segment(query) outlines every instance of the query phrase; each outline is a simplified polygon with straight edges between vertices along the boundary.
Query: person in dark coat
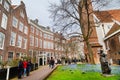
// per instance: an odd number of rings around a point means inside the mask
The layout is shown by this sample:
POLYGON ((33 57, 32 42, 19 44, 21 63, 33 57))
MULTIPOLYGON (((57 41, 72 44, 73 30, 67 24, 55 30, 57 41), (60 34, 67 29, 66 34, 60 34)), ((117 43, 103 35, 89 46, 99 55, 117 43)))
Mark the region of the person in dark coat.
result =
POLYGON ((55 62, 53 58, 52 56, 50 62, 51 68, 54 68, 54 64, 55 62))
POLYGON ((31 60, 27 60, 27 70, 26 71, 28 77, 29 75, 31 70, 31 66, 32 66, 31 60))
POLYGON ((21 79, 22 78, 23 70, 23 61, 21 59, 18 63, 18 79, 21 79))

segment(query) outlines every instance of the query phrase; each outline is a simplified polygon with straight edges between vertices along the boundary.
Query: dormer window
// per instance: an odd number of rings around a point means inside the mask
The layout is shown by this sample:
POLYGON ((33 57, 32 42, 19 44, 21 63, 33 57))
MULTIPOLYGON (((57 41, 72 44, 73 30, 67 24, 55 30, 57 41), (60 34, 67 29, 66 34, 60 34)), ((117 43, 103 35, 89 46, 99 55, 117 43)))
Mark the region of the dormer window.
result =
POLYGON ((9 11, 9 5, 5 0, 4 7, 7 11, 9 11))
POLYGON ((24 17, 24 13, 22 9, 20 12, 20 15, 23 19, 24 17))

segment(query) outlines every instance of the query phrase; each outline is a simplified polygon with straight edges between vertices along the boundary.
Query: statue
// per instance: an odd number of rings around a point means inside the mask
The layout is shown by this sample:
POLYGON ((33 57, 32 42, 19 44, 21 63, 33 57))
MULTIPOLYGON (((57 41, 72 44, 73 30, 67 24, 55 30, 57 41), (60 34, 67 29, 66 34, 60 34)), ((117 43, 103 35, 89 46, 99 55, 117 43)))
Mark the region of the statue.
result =
POLYGON ((102 51, 104 50, 100 50, 100 60, 102 72, 104 74, 111 74, 111 69, 106 57, 106 54, 102 51))

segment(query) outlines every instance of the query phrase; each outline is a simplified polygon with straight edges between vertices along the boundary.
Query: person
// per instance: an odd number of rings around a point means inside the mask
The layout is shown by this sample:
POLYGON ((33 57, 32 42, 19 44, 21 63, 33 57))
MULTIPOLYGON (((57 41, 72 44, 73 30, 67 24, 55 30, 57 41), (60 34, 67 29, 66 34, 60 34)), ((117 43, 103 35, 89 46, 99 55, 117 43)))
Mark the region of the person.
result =
POLYGON ((28 77, 29 75, 31 70, 31 66, 32 66, 31 60, 27 60, 27 70, 26 71, 28 77))
POLYGON ((24 77, 26 77, 26 73, 27 63, 26 59, 24 59, 23 64, 24 73, 24 77))
POLYGON ((20 60, 18 63, 18 79, 21 79, 22 78, 23 70, 23 63, 21 59, 20 60))
POLYGON ((50 67, 53 68, 54 68, 54 64, 55 62, 52 56, 50 62, 50 67))

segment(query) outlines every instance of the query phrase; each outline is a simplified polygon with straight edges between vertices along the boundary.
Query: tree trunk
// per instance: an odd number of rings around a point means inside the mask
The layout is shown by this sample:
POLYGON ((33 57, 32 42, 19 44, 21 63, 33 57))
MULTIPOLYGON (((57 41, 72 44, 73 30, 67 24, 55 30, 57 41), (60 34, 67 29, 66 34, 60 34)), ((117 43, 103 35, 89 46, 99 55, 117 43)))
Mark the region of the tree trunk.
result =
POLYGON ((87 49, 89 53, 88 54, 89 59, 91 64, 95 64, 94 57, 93 53, 92 48, 88 40, 84 42, 86 42, 87 49))

